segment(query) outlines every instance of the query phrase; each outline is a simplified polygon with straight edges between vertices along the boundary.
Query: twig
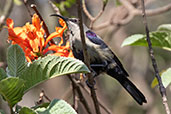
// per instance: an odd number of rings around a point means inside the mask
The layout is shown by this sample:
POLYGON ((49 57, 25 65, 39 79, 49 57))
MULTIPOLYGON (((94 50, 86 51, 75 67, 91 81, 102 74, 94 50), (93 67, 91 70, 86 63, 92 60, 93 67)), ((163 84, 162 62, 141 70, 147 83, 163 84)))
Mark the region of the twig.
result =
POLYGON ((44 90, 41 91, 44 93, 44 96, 46 99, 47 100, 50 102, 51 102, 50 98, 45 94, 44 90))
MULTIPOLYGON (((120 0, 120 1, 122 4, 122 6, 115 8, 112 10, 114 11, 112 15, 113 15, 108 21, 103 23, 99 25, 94 27, 94 26, 90 27, 92 28, 90 29, 97 30, 103 29, 109 26, 113 26, 115 27, 119 25, 119 26, 122 25, 122 26, 127 24, 136 16, 142 15, 141 14, 141 10, 135 8, 129 1, 125 0, 120 0), (124 7, 127 12, 125 15, 125 17, 120 19, 115 20, 115 17, 118 18, 115 15, 119 14, 120 12, 121 14, 120 10, 118 11, 117 9, 124 9, 124 7)), ((168 4, 168 5, 160 7, 159 8, 146 10, 146 15, 148 16, 152 16, 167 12, 167 11, 171 10, 171 4, 168 4)), ((84 1, 83 4, 83 10, 84 12, 91 21, 95 18, 90 14, 86 8, 84 1)), ((97 20, 99 17, 96 16, 97 20)))
MULTIPOLYGON (((37 9, 35 4, 31 4, 31 8, 33 8, 35 12, 36 12, 39 17, 42 22, 43 20, 43 26, 45 30, 46 34, 46 38, 47 37, 50 35, 47 25, 46 26, 45 22, 37 9)), ((53 44, 55 44, 54 40, 53 42, 53 39, 49 41, 53 44)))
POLYGON ((9 15, 12 10, 13 6, 13 0, 6 0, 6 1, 2 14, 0 14, 0 31, 1 31, 4 24, 4 22, 9 15))
MULTIPOLYGON (((99 104, 101 107, 102 108, 109 114, 112 114, 111 110, 107 108, 109 107, 105 106, 104 105, 99 99, 99 104)), ((82 83, 79 83, 80 87, 82 87, 84 91, 88 94, 91 94, 89 90, 88 91, 88 87, 87 89, 82 83)))
POLYGON ((97 16, 93 17, 88 11, 85 4, 85 0, 83 0, 82 3, 82 7, 84 12, 90 20, 91 21, 89 27, 91 30, 92 28, 94 23, 103 13, 105 9, 107 2, 105 4, 103 1, 103 6, 99 13, 98 12, 97 16))
MULTIPOLYGON (((87 65, 89 69, 91 69, 90 65, 89 56, 87 51, 84 33, 83 26, 82 13, 82 9, 80 0, 77 0, 77 3, 78 7, 77 5, 78 9, 77 7, 78 13, 78 17, 80 22, 79 23, 80 31, 81 37, 80 35, 81 39, 83 51, 84 59, 85 64, 87 65)), ((96 114, 101 114, 99 105, 96 94, 93 83, 94 83, 94 81, 93 77, 91 73, 89 73, 88 75, 87 73, 88 79, 89 84, 90 84, 93 86, 89 89, 91 90, 91 94, 94 104, 96 110, 96 114)))
POLYGON ((45 93, 44 90, 42 90, 39 95, 39 100, 35 103, 40 104, 44 102, 43 100, 44 96, 50 103, 51 101, 45 93))
POLYGON ((23 0, 23 2, 30 16, 31 17, 32 17, 32 13, 31 13, 29 5, 27 4, 27 0, 23 0))
MULTIPOLYGON (((76 97, 76 91, 75 93, 76 86, 72 81, 71 79, 70 79, 72 83, 72 87, 73 97, 73 108, 77 110, 77 106, 76 97)), ((69 78, 72 78, 70 77, 72 76, 68 75, 69 78)))
POLYGON ((73 78, 72 80, 72 78, 69 74, 68 77, 72 83, 73 85, 74 83, 74 86, 78 94, 78 96, 80 100, 84 106, 86 110, 88 113, 88 114, 92 114, 89 107, 87 102, 83 95, 81 90, 79 86, 77 84, 73 78))
POLYGON ((167 102, 166 90, 164 86, 163 85, 161 78, 159 74, 159 72, 156 60, 154 56, 154 52, 152 46, 152 44, 150 38, 148 26, 146 16, 145 8, 144 4, 144 0, 141 0, 142 6, 142 14, 144 21, 143 19, 144 23, 146 32, 146 37, 148 38, 146 38, 148 43, 149 51, 152 62, 153 67, 155 72, 155 75, 159 83, 159 88, 162 98, 163 104, 165 108, 166 114, 170 114, 170 110, 167 102))

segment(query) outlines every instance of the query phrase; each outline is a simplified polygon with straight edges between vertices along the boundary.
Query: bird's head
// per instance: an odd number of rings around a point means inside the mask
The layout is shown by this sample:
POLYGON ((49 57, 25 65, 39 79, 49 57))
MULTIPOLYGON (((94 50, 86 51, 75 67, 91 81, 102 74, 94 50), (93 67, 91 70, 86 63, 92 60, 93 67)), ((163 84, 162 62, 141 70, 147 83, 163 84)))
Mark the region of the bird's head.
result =
POLYGON ((79 20, 76 18, 68 18, 57 14, 53 14, 49 16, 56 16, 62 19, 66 22, 67 25, 69 30, 71 31, 79 29, 79 20))

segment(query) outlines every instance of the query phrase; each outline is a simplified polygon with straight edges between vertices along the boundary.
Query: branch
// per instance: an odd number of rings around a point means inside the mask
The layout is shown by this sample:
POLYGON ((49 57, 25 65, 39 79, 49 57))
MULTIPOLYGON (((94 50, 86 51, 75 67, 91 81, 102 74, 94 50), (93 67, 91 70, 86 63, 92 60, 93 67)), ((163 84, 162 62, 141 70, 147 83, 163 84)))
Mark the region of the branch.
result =
POLYGON ((39 95, 39 100, 35 103, 39 104, 43 103, 43 98, 45 98, 49 101, 47 102, 51 102, 50 98, 45 94, 44 90, 41 90, 40 94, 39 95))
MULTIPOLYGON (((80 0, 77 0, 77 3, 78 7, 77 5, 78 9, 77 7, 78 13, 78 17, 80 22, 79 23, 81 39, 83 51, 84 59, 85 64, 87 65, 89 69, 91 69, 90 65, 89 56, 87 51, 85 39, 83 26, 82 13, 82 9, 80 0)), ((91 92, 91 94, 94 104, 96 110, 96 114, 101 114, 100 110, 99 105, 96 94, 94 87, 94 81, 92 74, 90 73, 91 74, 87 74, 88 77, 88 81, 90 85, 93 85, 93 87, 90 88, 91 92)))
POLYGON ((4 24, 4 22, 9 15, 12 10, 13 6, 13 0, 6 0, 6 1, 3 11, 1 13, 3 14, 0 14, 0 31, 1 31, 4 24))
POLYGON ((31 18, 33 16, 30 10, 30 6, 27 4, 28 0, 23 0, 23 2, 31 18))
MULTIPOLYGON (((46 26, 45 22, 37 9, 35 4, 33 4, 32 3, 31 8, 33 8, 35 12, 36 12, 39 17, 42 22, 43 20, 43 26, 45 30, 46 34, 46 38, 47 37, 50 35, 47 25, 46 26)), ((53 44, 55 44, 54 40, 53 42, 53 39, 49 41, 53 44)))
MULTIPOLYGON (((107 108, 109 107, 105 106, 104 105, 99 99, 99 104, 101 107, 102 108, 109 114, 112 114, 111 110, 107 108)), ((83 84, 79 83, 80 87, 84 88, 82 89, 85 90, 86 93, 90 95, 91 94, 89 90, 86 88, 85 87, 83 84)))
MULTIPOLYGON (((141 10, 135 8, 129 1, 125 0, 120 0, 120 2, 121 2, 123 6, 121 6, 117 8, 115 8, 111 18, 108 19, 110 20, 106 22, 99 25, 95 27, 92 27, 92 29, 97 30, 103 29, 107 27, 112 25, 113 26, 115 27, 119 25, 119 26, 122 25, 122 26, 127 24, 136 16, 138 16, 142 14, 141 11, 141 10), (121 14, 120 10, 123 9, 123 7, 126 9, 127 13, 126 13, 124 18, 118 19, 114 21, 115 17, 118 18, 115 15, 119 14, 120 12, 121 14), (121 9, 119 10, 116 9, 121 9)), ((171 4, 168 4, 168 5, 154 9, 152 9, 146 10, 146 15, 149 16, 160 15, 158 14, 164 13, 171 10, 171 4)))
POLYGON ((148 26, 146 16, 145 8, 144 4, 144 0, 141 0, 142 4, 142 14, 144 21, 143 19, 144 23, 146 32, 146 37, 148 38, 146 38, 148 43, 149 51, 152 62, 153 67, 155 72, 155 75, 159 83, 159 88, 162 98, 163 104, 165 108, 166 114, 170 114, 170 110, 167 102, 166 90, 164 86, 163 85, 161 78, 159 74, 159 72, 156 60, 154 56, 154 52, 152 46, 152 44, 150 38, 148 26))
POLYGON ((82 7, 84 12, 90 20, 91 21, 89 27, 91 30, 92 28, 94 23, 103 13, 105 9, 106 5, 108 1, 109 0, 103 1, 103 6, 99 13, 98 12, 97 16, 93 17, 88 11, 85 4, 85 0, 83 0, 82 3, 82 7))
POLYGON ((78 110, 78 105, 77 101, 76 90, 75 92, 76 88, 76 85, 73 81, 71 76, 69 74, 68 76, 72 83, 72 87, 73 97, 73 108, 76 110, 78 110))
POLYGON ((88 114, 92 114, 89 107, 87 102, 83 95, 81 90, 79 86, 77 84, 73 78, 72 80, 72 78, 69 74, 68 77, 74 86, 74 87, 76 90, 78 94, 80 100, 84 106, 88 113, 88 114))

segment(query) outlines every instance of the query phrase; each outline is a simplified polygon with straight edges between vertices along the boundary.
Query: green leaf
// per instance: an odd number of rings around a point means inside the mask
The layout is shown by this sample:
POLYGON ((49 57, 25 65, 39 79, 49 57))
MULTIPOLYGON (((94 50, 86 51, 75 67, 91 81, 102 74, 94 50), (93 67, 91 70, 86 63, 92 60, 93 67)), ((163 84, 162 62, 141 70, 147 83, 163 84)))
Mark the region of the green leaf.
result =
POLYGON ((27 90, 30 89, 35 86, 42 82, 47 80, 51 78, 63 75, 75 73, 86 73, 90 72, 86 65, 81 61, 73 58, 65 57, 49 56, 47 56, 43 58, 38 58, 40 59, 36 60, 31 64, 30 65, 20 77, 22 79, 26 81, 25 86, 26 86, 25 91, 29 91, 27 90))
MULTIPOLYGON (((171 83, 171 68, 169 68, 161 74, 161 76, 162 82, 165 88, 171 83)), ((153 88, 158 85, 158 83, 157 78, 153 78, 155 79, 152 81, 151 87, 153 88)))
POLYGON ((0 114, 5 114, 5 113, 1 108, 0 110, 0 114))
POLYGON ((33 110, 27 107, 24 107, 20 110, 19 114, 39 114, 37 113, 33 110))
POLYGON ((39 108, 47 108, 48 107, 50 103, 48 102, 38 105, 35 105, 37 106, 31 107, 31 108, 35 110, 39 108))
MULTIPOLYGON (((166 25, 162 25, 158 27, 157 31, 151 32, 150 31, 150 36, 152 44, 152 46, 161 48, 165 49, 169 51, 171 51, 171 23, 170 25, 168 24, 166 25)), ((121 47, 129 45, 134 46, 149 46, 147 45, 146 36, 141 34, 140 34, 137 34, 133 35, 129 37, 124 40, 121 46, 123 46, 121 47)))
POLYGON ((6 78, 0 81, 0 93, 3 97, 8 103, 9 106, 12 107, 21 100, 24 93, 24 82, 23 80, 18 78, 19 77, 9 77, 11 78, 6 78))
POLYGON ((22 73, 25 69, 26 60, 25 57, 24 53, 22 49, 19 45, 10 45, 12 46, 8 47, 7 54, 7 61, 9 73, 10 75, 16 77, 22 74, 22 73))
POLYGON ((171 32, 171 24, 162 24, 164 25, 160 25, 158 28, 159 31, 166 31, 171 32))
POLYGON ((77 114, 75 110, 66 102, 64 100, 60 100, 54 99, 47 108, 39 108, 35 111, 39 113, 37 114, 77 114))
POLYGON ((64 0, 66 1, 62 1, 59 3, 55 3, 56 7, 59 9, 60 13, 64 16, 69 16, 69 14, 66 8, 71 8, 76 2, 76 0, 64 0))
POLYGON ((7 76, 6 73, 3 68, 0 68, 0 82, 3 78, 4 80, 7 76))
POLYGON ((122 47, 129 45, 133 45, 136 44, 137 41, 144 38, 144 35, 140 34, 134 34, 136 35, 132 35, 124 40, 121 46, 122 47))

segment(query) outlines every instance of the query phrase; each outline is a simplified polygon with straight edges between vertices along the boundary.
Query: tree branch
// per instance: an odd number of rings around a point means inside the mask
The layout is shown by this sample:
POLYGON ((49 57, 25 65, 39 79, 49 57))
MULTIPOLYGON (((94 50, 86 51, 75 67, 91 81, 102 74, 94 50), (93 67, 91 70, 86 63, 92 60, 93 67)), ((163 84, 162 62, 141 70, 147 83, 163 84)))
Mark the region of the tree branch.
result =
MULTIPOLYGON (((103 104, 102 101, 99 100, 99 104, 101 107, 102 108, 109 114, 113 114, 112 113, 110 109, 108 109, 108 107, 103 104)), ((82 83, 79 83, 80 87, 82 87, 85 92, 90 95, 91 94, 89 90, 88 91, 88 87, 87 89, 82 83)))
MULTIPOLYGON (((33 4, 32 3, 31 8, 33 8, 35 12, 36 12, 39 17, 42 22, 43 20, 43 26, 45 30, 46 34, 46 38, 50 35, 47 25, 46 26, 45 22, 37 9, 35 4, 33 4)), ((53 39, 49 41, 53 44, 55 44, 54 40, 53 42, 53 39)))
POLYGON ((159 88, 162 98, 163 104, 165 108, 166 114, 170 114, 170 110, 167 102, 166 91, 165 87, 163 85, 161 78, 159 74, 159 72, 156 60, 154 56, 154 52, 152 46, 152 44, 150 38, 148 26, 146 16, 145 8, 144 4, 144 0, 141 0, 142 6, 142 13, 143 19, 146 32, 146 38, 148 43, 150 58, 151 56, 152 63, 155 73, 155 75, 159 83, 159 88))
POLYGON ((82 3, 82 7, 84 12, 90 20, 91 21, 89 27, 91 29, 92 29, 94 22, 102 15, 104 11, 108 0, 105 2, 103 0, 103 6, 101 10, 99 12, 94 18, 88 11, 85 4, 85 0, 83 0, 82 3))
MULTIPOLYGON (((77 0, 77 3, 78 7, 77 5, 78 9, 77 7, 78 12, 78 16, 80 23, 79 21, 80 32, 82 44, 84 59, 85 64, 87 65, 89 69, 91 69, 90 65, 89 56, 87 51, 85 39, 83 26, 82 13, 82 9, 80 0, 77 0)), ((94 104, 96 110, 96 114, 101 114, 100 110, 99 105, 96 94, 93 83, 94 83, 94 80, 92 74, 90 73, 91 74, 87 74, 88 78, 89 85, 90 84, 93 86, 89 89, 91 90, 91 94, 94 104)))
POLYGON ((68 77, 74 86, 74 87, 76 90, 78 94, 80 100, 84 106, 88 113, 88 114, 92 114, 87 102, 83 95, 81 90, 79 86, 77 84, 73 78, 72 80, 72 78, 69 74, 68 77))
MULTIPOLYGON (((114 11, 111 18, 110 17, 108 21, 103 23, 99 25, 94 27, 93 25, 89 27, 91 27, 91 29, 98 30, 103 29, 109 26, 113 26, 115 27, 122 25, 122 26, 127 24, 136 16, 142 15, 141 14, 141 10, 135 8, 129 1, 125 0, 120 0, 120 1, 122 4, 122 6, 118 7, 113 9, 114 11), (114 15, 118 15, 120 12, 121 14, 120 10, 116 10, 119 9, 123 9, 124 7, 126 12, 127 11, 127 13, 125 15, 125 17, 120 19, 120 18, 116 19, 114 18, 118 18, 114 15)), ((169 5, 164 6, 154 9, 150 9, 146 10, 146 15, 148 16, 152 16, 157 15, 163 13, 164 13, 171 10, 171 4, 167 4, 169 5)), ((83 10, 84 12, 90 20, 90 21, 94 23, 94 19, 97 20, 101 15, 99 11, 100 16, 97 15, 95 18, 90 14, 86 8, 85 3, 83 3, 83 10)))

